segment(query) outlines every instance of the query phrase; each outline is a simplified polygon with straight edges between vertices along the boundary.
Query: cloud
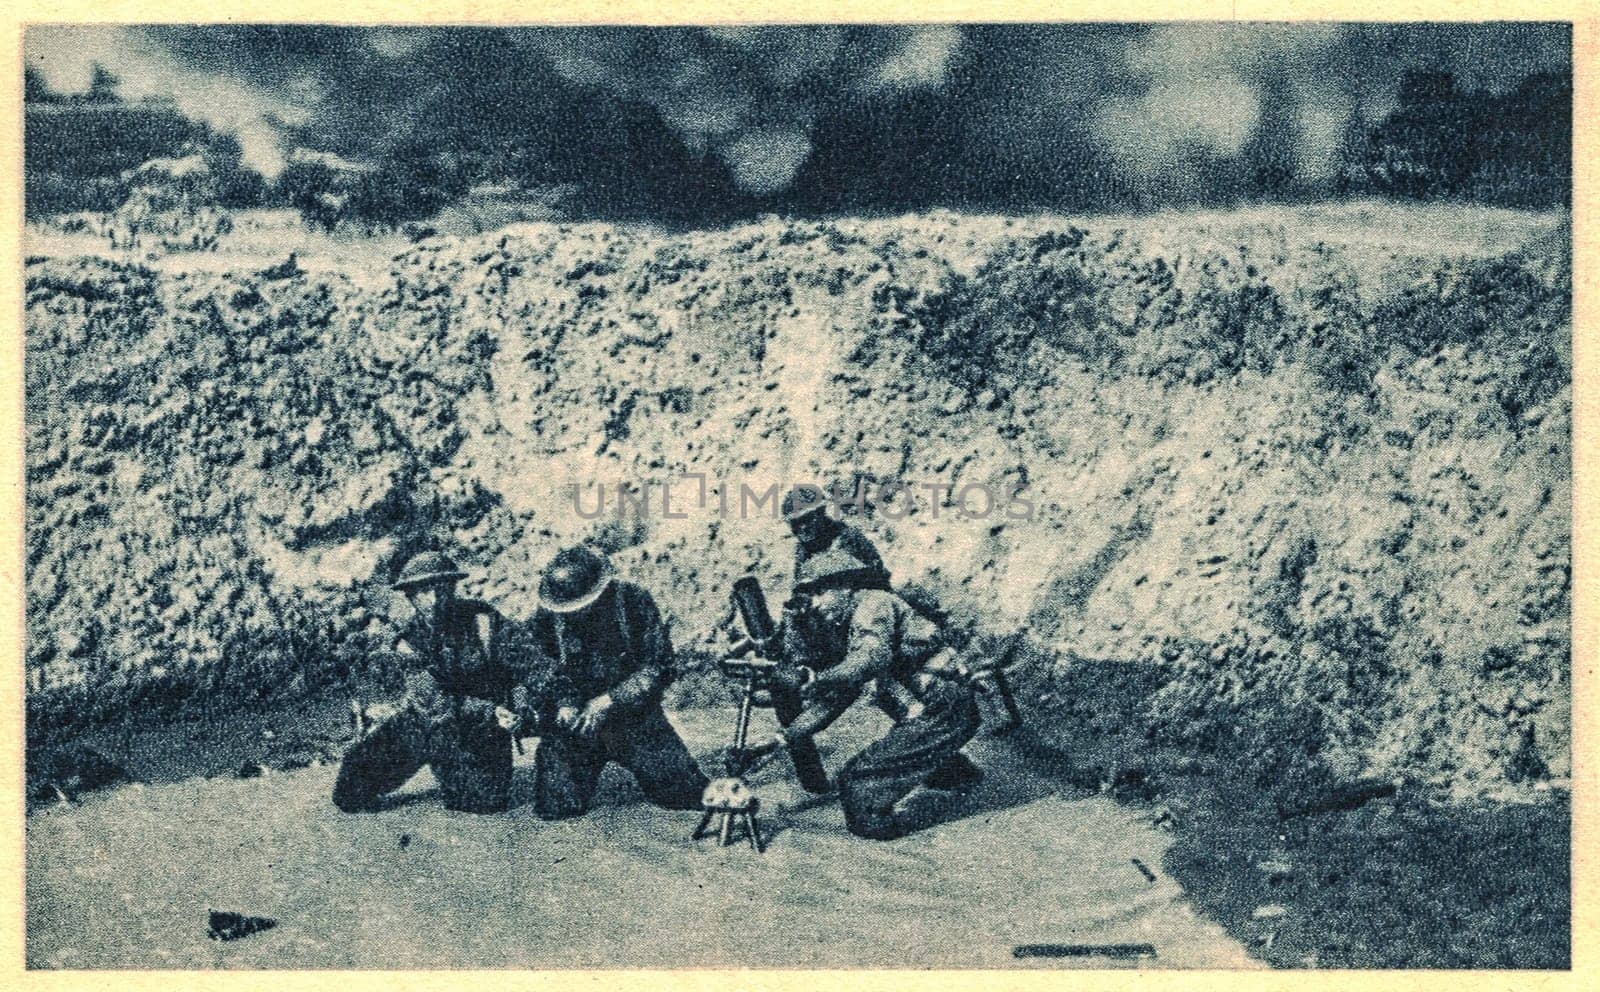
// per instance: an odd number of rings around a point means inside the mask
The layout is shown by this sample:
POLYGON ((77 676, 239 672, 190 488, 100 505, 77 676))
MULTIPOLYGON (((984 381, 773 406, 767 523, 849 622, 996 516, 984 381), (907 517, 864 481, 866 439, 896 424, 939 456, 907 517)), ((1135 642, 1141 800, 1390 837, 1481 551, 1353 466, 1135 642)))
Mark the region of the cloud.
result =
POLYGON ((913 27, 899 49, 880 62, 868 79, 874 88, 899 89, 920 87, 935 88, 943 83, 951 60, 960 46, 961 36, 959 29, 952 26, 913 27))
POLYGON ((126 99, 164 98, 172 100, 182 113, 239 139, 245 163, 270 177, 277 174, 284 160, 283 127, 306 121, 315 109, 307 102, 289 99, 287 93, 271 93, 225 74, 182 63, 137 29, 106 26, 51 26, 28 29, 24 41, 24 58, 54 90, 63 93, 82 93, 90 88, 95 65, 102 66, 120 78, 119 93, 126 99))
POLYGON ((733 173, 734 180, 741 189, 758 196, 768 195, 788 187, 813 149, 809 137, 801 130, 747 130, 722 148, 721 154, 733 173))

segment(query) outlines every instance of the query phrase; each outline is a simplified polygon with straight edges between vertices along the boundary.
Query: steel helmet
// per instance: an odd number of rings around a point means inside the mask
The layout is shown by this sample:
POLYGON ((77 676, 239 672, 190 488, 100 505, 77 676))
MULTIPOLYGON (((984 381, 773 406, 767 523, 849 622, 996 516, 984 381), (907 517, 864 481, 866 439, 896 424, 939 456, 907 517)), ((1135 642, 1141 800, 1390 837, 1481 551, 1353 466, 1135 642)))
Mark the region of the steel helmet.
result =
POLYGON ((881 581, 882 571, 835 547, 805 561, 801 566, 795 587, 798 592, 814 593, 830 588, 861 588, 876 587, 881 581))
POLYGON ((416 555, 407 562, 393 586, 396 590, 405 591, 454 582, 466 577, 468 573, 461 570, 453 560, 441 552, 431 551, 416 555))
POLYGON ((615 571, 609 560, 585 546, 577 546, 560 551, 545 569, 538 587, 539 607, 557 613, 571 613, 590 605, 603 594, 615 576, 615 571))
POLYGON ((812 485, 799 485, 787 492, 781 503, 781 514, 785 520, 793 522, 824 509, 827 503, 826 496, 820 488, 812 485))

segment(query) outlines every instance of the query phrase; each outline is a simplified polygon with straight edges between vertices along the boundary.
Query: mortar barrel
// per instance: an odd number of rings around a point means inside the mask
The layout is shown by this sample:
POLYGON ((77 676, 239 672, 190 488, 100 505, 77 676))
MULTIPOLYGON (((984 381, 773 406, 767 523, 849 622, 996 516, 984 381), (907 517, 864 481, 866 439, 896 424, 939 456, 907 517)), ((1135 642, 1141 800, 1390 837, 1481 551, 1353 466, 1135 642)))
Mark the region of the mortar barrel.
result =
POLYGON ((758 642, 770 639, 774 634, 776 628, 759 582, 754 576, 745 576, 735 582, 731 592, 731 596, 746 628, 751 637, 758 642))

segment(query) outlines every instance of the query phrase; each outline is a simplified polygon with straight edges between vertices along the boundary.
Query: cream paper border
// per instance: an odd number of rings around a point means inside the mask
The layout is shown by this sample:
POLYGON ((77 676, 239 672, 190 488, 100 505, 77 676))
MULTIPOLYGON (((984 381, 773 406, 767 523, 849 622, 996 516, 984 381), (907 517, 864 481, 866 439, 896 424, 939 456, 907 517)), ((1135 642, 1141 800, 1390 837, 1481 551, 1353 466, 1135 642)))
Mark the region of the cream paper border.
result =
POLYGON ((1595 367, 1600 341, 1595 329, 1597 278, 1594 265, 1597 149, 1597 56, 1600 52, 1600 4, 1558 0, 1398 0, 1388 3, 1317 0, 1162 3, 1103 0, 1091 4, 982 0, 773 0, 718 3, 701 0, 558 0, 537 4, 497 0, 440 0, 427 4, 369 0, 337 5, 311 0, 278 0, 270 6, 226 0, 205 5, 175 0, 61 0, 55 3, 7 5, 0 44, 11 56, 0 69, 6 99, 0 101, 5 172, 0 188, 0 224, 5 230, 0 258, 0 342, 0 423, 3 427, 0 534, 0 747, 0 989, 267 990, 338 989, 342 992, 475 987, 505 991, 529 989, 797 990, 845 986, 866 992, 908 988, 1010 990, 1075 989, 1207 990, 1280 989, 1297 992, 1356 987, 1453 991, 1600 988, 1595 955, 1596 766, 1590 750, 1595 735, 1596 527, 1600 522, 1595 475, 1600 463, 1594 444, 1600 416, 1595 367), (1165 971, 738 971, 154 972, 24 971, 24 667, 23 424, 21 32, 25 23, 101 22, 314 22, 352 24, 930 22, 1224 20, 1506 20, 1574 21, 1574 245, 1573 766, 1574 772, 1572 972, 1308 971, 1252 973, 1165 971))

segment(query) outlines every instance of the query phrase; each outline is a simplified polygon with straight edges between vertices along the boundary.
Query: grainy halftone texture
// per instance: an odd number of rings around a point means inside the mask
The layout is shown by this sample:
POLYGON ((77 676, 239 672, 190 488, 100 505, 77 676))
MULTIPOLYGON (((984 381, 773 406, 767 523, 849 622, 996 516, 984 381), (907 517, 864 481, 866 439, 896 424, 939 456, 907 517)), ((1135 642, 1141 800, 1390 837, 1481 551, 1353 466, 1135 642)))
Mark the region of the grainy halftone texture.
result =
MULTIPOLYGON (((379 663, 398 563, 431 541, 456 545, 473 576, 464 587, 514 617, 531 610, 537 569, 559 545, 597 530, 573 510, 572 484, 666 482, 699 471, 732 490, 857 473, 868 479, 1028 485, 1032 520, 962 520, 949 509, 862 520, 898 579, 924 583, 965 623, 995 635, 1026 632, 1025 665, 1068 682, 1092 661, 1151 676, 1157 688, 1138 717, 1158 736, 1244 752, 1265 776, 1308 765, 1338 776, 1406 774, 1472 792, 1568 774, 1570 349, 1568 252, 1564 216, 1461 207, 1352 205, 1070 221, 938 214, 829 222, 770 221, 683 235, 627 226, 527 224, 477 238, 433 238, 390 257, 379 243, 315 238, 295 265, 249 247, 253 220, 234 235, 239 250, 141 262, 77 257, 61 242, 27 267, 28 664, 35 729, 185 696, 245 699, 358 676, 379 663)), ((732 580, 749 571, 783 590, 792 549, 781 521, 720 519, 704 509, 662 520, 657 489, 653 519, 604 524, 623 572, 652 590, 684 643, 722 612, 732 580)))

